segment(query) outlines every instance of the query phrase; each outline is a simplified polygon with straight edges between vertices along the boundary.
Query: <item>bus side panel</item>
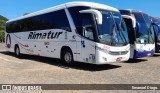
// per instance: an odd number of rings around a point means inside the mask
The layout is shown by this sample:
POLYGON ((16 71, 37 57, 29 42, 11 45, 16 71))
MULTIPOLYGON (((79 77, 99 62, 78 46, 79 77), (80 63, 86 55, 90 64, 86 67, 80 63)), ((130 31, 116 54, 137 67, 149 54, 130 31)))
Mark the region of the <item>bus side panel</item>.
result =
MULTIPOLYGON (((18 33, 6 33, 5 36, 6 40, 5 38, 5 43, 6 45, 5 46, 7 51, 12 52, 14 52, 15 46, 16 44, 19 45, 18 42, 19 40, 20 42, 21 36, 20 35, 22 34, 18 33), (18 38, 19 38, 20 39, 18 39, 18 38)), ((19 48, 21 48, 20 46, 19 48)))
POLYGON ((76 42, 75 37, 76 37, 74 33, 70 32, 67 32, 63 30, 59 29, 52 29, 48 30, 43 30, 36 32, 35 31, 25 32, 21 33, 23 34, 23 42, 19 41, 21 40, 16 40, 18 41, 18 45, 20 45, 20 50, 22 51, 21 53, 33 55, 39 56, 43 56, 56 58, 60 58, 61 49, 63 46, 67 46, 72 50, 74 58, 76 59, 76 42), (49 34, 48 33, 52 33, 53 34, 53 38, 51 38, 47 39, 49 34), (48 34, 46 36, 46 38, 43 38, 43 34, 46 33, 48 34), (41 36, 40 34, 42 34, 42 38, 41 36))
POLYGON ((57 58, 56 53, 58 49, 57 50, 58 42, 62 41, 61 40, 59 37, 63 34, 59 34, 59 33, 63 33, 63 31, 59 29, 50 29, 48 30, 42 30, 36 31, 24 32, 23 35, 23 41, 25 42, 21 42, 23 46, 24 51, 25 51, 24 53, 32 55, 40 56, 44 56, 49 57, 57 58), (53 36, 53 37, 50 36, 54 35, 53 36))

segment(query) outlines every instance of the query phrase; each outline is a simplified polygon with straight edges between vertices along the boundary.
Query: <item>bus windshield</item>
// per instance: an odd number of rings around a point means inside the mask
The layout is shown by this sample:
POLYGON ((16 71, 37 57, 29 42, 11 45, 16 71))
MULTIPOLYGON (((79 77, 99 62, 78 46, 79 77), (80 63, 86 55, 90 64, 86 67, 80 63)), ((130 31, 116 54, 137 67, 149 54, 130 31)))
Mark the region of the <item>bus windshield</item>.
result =
POLYGON ((154 29, 151 22, 151 18, 146 14, 143 13, 144 18, 148 28, 149 38, 149 43, 154 43, 155 39, 154 41, 154 29))
POLYGON ((135 12, 133 14, 135 17, 137 22, 140 24, 139 31, 137 29, 136 36, 136 43, 141 43, 139 44, 145 43, 145 44, 149 43, 153 43, 154 41, 154 33, 152 28, 151 30, 151 21, 148 15, 143 13, 135 12))
POLYGON ((102 17, 103 19, 102 24, 98 24, 98 28, 99 32, 98 37, 100 42, 105 44, 115 46, 124 45, 128 44, 128 35, 126 26, 122 18, 121 14, 117 12, 113 12, 104 10, 98 10, 102 13, 102 17))

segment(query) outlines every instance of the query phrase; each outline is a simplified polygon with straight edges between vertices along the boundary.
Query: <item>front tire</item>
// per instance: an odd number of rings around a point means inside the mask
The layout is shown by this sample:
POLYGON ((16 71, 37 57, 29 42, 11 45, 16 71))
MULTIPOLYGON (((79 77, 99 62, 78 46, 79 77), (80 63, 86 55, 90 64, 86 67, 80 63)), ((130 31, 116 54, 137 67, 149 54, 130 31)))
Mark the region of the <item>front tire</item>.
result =
POLYGON ((18 46, 16 46, 15 49, 15 53, 16 57, 20 57, 21 53, 20 54, 20 50, 18 46))
POLYGON ((67 50, 62 51, 62 55, 61 58, 62 62, 66 64, 67 65, 73 65, 74 63, 73 58, 73 54, 71 50, 69 49, 65 49, 67 50))

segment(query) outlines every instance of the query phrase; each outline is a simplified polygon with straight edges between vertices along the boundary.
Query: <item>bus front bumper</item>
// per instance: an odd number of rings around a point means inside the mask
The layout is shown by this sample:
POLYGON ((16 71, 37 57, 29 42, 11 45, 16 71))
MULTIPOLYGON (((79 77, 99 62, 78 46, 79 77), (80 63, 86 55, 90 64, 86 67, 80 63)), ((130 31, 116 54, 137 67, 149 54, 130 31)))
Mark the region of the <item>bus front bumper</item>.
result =
POLYGON ((134 50, 134 55, 133 59, 140 58, 152 55, 155 53, 155 50, 147 51, 141 51, 143 52, 134 50))
POLYGON ((114 62, 118 62, 127 61, 129 59, 130 55, 130 51, 128 51, 128 53, 124 55, 115 55, 117 56, 103 53, 100 54, 102 55, 97 55, 98 58, 96 58, 96 63, 94 64, 106 64, 114 62))

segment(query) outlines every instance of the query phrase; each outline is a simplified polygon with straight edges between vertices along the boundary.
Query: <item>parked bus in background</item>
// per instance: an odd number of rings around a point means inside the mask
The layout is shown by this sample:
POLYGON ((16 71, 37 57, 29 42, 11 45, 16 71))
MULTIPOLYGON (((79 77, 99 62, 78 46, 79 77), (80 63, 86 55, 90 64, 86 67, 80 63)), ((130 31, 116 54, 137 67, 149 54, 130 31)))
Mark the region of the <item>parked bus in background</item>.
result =
POLYGON ((155 36, 155 47, 156 53, 159 53, 160 51, 160 18, 151 17, 153 26, 154 26, 155 36))
POLYGON ((124 10, 120 10, 121 14, 124 15, 128 15, 134 18, 135 18, 136 22, 136 27, 134 28, 131 26, 132 22, 130 20, 124 19, 127 26, 129 39, 129 42, 131 46, 130 49, 131 49, 130 54, 131 52, 130 57, 132 59, 133 59, 149 56, 154 54, 155 52, 155 48, 154 31, 153 26, 150 19, 148 15, 140 11, 139 11, 128 9, 124 10))
POLYGON ((130 46, 128 41, 128 37, 127 30, 126 26, 119 11, 112 7, 105 5, 96 3, 88 2, 71 2, 57 6, 26 15, 9 21, 6 24, 6 47, 8 51, 13 52, 18 56, 21 54, 27 54, 41 56, 56 58, 60 59, 67 64, 71 64, 76 61, 89 63, 96 64, 107 64, 108 62, 125 61, 129 59, 130 50, 130 46))

